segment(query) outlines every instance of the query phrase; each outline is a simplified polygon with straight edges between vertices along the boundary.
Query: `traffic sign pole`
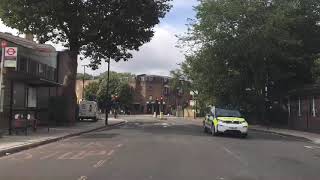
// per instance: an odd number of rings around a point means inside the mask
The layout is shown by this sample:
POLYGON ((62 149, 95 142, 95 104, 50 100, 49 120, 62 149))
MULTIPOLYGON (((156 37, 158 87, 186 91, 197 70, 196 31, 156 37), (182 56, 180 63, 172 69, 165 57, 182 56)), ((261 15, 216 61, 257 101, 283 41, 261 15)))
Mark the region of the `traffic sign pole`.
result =
POLYGON ((3 112, 3 105, 4 101, 3 90, 3 76, 4 64, 4 60, 5 48, 6 47, 2 46, 1 64, 0 65, 0 112, 3 112))

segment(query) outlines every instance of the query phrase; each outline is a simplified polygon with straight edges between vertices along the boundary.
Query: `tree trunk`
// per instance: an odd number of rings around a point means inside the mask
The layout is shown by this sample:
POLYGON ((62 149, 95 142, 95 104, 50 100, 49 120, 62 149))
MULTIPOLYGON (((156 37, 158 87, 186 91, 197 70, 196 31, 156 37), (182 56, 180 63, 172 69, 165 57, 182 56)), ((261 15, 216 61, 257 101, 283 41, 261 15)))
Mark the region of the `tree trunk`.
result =
POLYGON ((61 78, 63 78, 63 87, 59 89, 58 95, 64 97, 66 101, 67 105, 67 110, 68 114, 65 116, 67 116, 67 120, 69 125, 74 125, 76 121, 76 117, 77 101, 75 88, 76 82, 77 67, 78 65, 77 61, 78 53, 74 51, 67 51, 69 52, 65 53, 63 58, 60 58, 60 67, 63 69, 60 69, 61 73, 63 74, 61 78))

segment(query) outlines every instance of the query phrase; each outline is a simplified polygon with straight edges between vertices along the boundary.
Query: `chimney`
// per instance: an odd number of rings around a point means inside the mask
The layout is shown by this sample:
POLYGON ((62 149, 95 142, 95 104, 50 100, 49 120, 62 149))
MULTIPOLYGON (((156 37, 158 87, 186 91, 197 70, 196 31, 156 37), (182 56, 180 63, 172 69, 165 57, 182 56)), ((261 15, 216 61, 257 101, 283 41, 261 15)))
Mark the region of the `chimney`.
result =
POLYGON ((34 35, 31 33, 26 33, 25 35, 25 39, 26 39, 30 41, 34 41, 34 35))

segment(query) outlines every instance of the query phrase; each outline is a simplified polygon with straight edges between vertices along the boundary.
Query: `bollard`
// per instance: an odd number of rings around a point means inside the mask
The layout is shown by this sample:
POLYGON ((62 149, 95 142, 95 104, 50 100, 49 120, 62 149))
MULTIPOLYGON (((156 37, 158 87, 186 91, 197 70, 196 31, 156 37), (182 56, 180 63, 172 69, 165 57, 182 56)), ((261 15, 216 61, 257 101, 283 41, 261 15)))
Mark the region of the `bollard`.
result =
POLYGON ((160 119, 163 120, 164 118, 164 113, 162 112, 160 112, 160 119))

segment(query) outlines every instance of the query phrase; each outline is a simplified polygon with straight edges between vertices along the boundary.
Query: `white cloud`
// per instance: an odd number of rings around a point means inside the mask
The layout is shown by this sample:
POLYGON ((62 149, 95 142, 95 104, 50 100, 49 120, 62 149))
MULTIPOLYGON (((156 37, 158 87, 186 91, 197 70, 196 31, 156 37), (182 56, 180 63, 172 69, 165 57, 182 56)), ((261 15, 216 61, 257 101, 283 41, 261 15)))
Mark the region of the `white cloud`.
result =
POLYGON ((18 35, 18 33, 19 31, 8 27, 4 25, 2 21, 0 19, 0 32, 5 32, 10 33, 14 35, 18 35))
MULTIPOLYGON (((136 74, 148 74, 165 75, 169 75, 169 71, 178 68, 178 64, 184 60, 184 56, 180 49, 176 47, 177 41, 178 40, 175 36, 176 34, 180 34, 181 31, 174 28, 174 27, 164 24, 164 25, 155 27, 155 35, 151 41, 141 47, 140 51, 133 53, 133 58, 126 62, 112 62, 111 67, 111 71, 126 72, 130 72, 136 74)), ((99 74, 106 71, 107 67, 107 63, 103 63, 99 70, 97 70, 94 72, 90 70, 87 72, 95 74, 99 74)), ((89 63, 85 60, 79 63, 78 71, 82 73, 83 69, 81 65, 89 63)))

